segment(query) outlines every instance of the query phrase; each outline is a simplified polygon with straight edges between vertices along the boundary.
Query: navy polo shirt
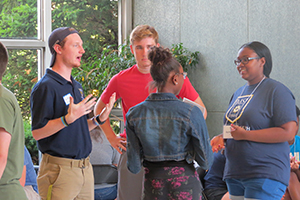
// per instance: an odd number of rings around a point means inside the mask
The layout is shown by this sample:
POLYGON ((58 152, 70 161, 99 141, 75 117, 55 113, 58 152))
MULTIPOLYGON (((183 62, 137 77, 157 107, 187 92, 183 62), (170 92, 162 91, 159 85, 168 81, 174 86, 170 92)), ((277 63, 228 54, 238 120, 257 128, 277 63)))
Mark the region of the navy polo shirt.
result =
MULTIPOLYGON (((30 100, 32 120, 32 130, 38 129, 43 127, 47 124, 49 120, 59 118, 67 114, 70 94, 74 99, 74 103, 77 104, 84 98, 83 90, 81 85, 71 77, 72 82, 69 82, 57 73, 50 69, 47 69, 46 73, 38 83, 34 87, 31 94, 30 100)), ((78 159, 86 158, 90 154, 92 146, 87 121, 87 116, 85 115, 75 121, 67 127, 64 128, 49 137, 38 140, 38 147, 41 152, 60 157, 78 159)))

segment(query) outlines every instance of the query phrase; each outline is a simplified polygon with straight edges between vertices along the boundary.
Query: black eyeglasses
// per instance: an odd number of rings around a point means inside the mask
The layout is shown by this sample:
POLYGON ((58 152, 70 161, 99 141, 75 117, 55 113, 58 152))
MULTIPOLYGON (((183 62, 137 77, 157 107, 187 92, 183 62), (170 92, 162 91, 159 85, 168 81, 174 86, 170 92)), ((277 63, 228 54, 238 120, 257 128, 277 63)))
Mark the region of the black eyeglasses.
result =
POLYGON ((175 74, 179 74, 183 75, 184 80, 187 76, 187 72, 182 72, 184 73, 177 73, 175 74))
POLYGON ((244 57, 241 59, 234 60, 235 65, 239 65, 241 63, 245 65, 245 64, 250 63, 248 62, 254 59, 258 59, 261 57, 244 57))

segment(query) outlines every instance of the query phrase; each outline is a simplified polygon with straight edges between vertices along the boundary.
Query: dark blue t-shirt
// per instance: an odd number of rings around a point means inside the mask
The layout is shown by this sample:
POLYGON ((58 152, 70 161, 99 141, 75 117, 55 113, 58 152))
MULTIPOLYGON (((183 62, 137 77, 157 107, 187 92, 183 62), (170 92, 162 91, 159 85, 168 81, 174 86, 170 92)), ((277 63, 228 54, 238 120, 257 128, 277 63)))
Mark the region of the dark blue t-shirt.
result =
MULTIPOLYGON (((43 127, 47 124, 49 120, 59 118, 67 114, 69 97, 72 96, 75 104, 77 104, 84 99, 84 93, 81 85, 71 77, 71 83, 58 74, 50 69, 47 69, 46 73, 38 83, 33 88, 30 99, 32 118, 32 130, 38 129, 43 127)), ((49 137, 38 140, 38 147, 41 152, 60 157, 76 159, 80 159, 88 157, 91 151, 92 146, 87 121, 87 116, 82 116, 67 127, 64 128, 49 137)))
MULTIPOLYGON (((249 96, 257 85, 244 86, 238 89, 234 94, 228 109, 232 111, 230 116, 227 112, 224 118, 224 124, 230 125, 230 121, 228 119, 232 120, 235 118, 239 119, 233 123, 243 127, 247 130, 258 130, 273 127, 278 127, 290 121, 296 121, 295 102, 294 96, 289 89, 279 82, 269 78, 264 80, 253 94, 253 96, 249 96), (240 104, 238 105, 232 106, 238 97, 240 104)), ((227 139, 225 152, 226 160, 224 175, 224 179, 229 178, 267 178, 279 181, 286 185, 288 185, 290 174, 289 149, 288 142, 278 143, 263 143, 241 140, 227 139)))

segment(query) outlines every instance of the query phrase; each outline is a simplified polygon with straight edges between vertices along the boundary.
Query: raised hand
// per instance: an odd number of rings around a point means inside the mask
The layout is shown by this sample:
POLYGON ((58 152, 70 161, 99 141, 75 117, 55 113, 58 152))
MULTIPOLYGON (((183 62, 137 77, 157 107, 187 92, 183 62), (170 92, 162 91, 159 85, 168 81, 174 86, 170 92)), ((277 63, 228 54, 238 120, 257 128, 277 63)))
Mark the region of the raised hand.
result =
POLYGON ((110 98, 109 103, 105 105, 105 109, 104 107, 100 115, 100 119, 101 121, 105 121, 109 116, 112 109, 115 101, 116 101, 116 93, 113 93, 110 98))
POLYGON ((74 100, 73 97, 70 97, 70 102, 67 115, 64 117, 69 125, 82 116, 88 114, 92 111, 92 107, 94 106, 96 102, 96 98, 90 98, 94 95, 90 94, 80 102, 78 104, 74 104, 74 100))

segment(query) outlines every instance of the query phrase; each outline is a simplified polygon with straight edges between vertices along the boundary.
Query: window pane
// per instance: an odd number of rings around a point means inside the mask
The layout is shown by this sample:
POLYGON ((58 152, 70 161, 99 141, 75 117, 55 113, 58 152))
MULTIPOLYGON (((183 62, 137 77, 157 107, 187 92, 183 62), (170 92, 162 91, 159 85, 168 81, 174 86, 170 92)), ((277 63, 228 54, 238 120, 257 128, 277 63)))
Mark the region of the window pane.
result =
POLYGON ((72 27, 79 31, 81 37, 83 41, 84 48, 86 52, 83 56, 83 61, 92 56, 100 56, 103 48, 107 45, 115 45, 115 49, 117 49, 118 39, 118 0, 88 0, 84 1, 78 0, 52 0, 52 28, 53 30, 59 27, 72 27))
POLYGON ((24 0, 20 1, 16 0, 2 0, 0 3, 0 38, 3 39, 13 38, 14 39, 37 39, 37 0, 24 0))
POLYGON ((30 96, 31 90, 33 86, 37 81, 38 73, 38 56, 41 50, 31 49, 13 49, 15 50, 8 49, 9 57, 9 62, 2 81, 2 84, 12 92, 13 92, 17 99, 22 112, 24 129, 25 133, 25 144, 29 151, 31 155, 33 163, 36 165, 38 164, 38 152, 35 140, 33 138, 31 132, 31 125, 30 102, 30 96))
POLYGON ((38 73, 37 75, 38 69, 37 60, 38 50, 24 49, 19 49, 15 50, 8 50, 9 56, 9 62, 5 73, 2 82, 3 85, 11 91, 13 92, 17 99, 21 109, 23 117, 23 119, 30 119, 30 96, 31 90, 33 86, 37 81, 38 73))

